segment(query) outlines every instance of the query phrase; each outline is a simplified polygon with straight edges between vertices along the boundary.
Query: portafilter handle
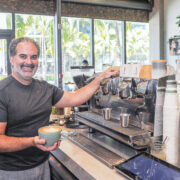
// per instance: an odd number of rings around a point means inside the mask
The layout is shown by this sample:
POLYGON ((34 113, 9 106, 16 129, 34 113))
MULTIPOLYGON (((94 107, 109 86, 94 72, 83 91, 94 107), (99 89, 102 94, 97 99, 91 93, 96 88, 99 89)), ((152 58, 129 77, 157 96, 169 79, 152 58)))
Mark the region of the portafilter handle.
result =
POLYGON ((128 85, 126 87, 120 90, 119 95, 120 98, 125 99, 130 97, 130 89, 128 85))

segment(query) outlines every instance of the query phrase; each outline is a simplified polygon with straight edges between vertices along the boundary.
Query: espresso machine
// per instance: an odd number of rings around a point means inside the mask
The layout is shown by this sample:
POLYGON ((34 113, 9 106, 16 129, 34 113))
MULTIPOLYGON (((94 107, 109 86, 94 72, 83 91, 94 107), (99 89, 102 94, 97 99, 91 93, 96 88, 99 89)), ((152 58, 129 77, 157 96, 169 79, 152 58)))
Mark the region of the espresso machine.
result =
MULTIPOLYGON (((107 79, 102 82, 99 89, 97 91, 89 101, 88 106, 88 110, 81 112, 75 112, 75 121, 76 121, 87 126, 89 130, 80 132, 70 137, 70 140, 111 168, 113 168, 118 164, 130 158, 138 153, 142 151, 148 151, 150 147, 154 129, 154 119, 157 87, 161 85, 165 86, 166 79, 157 80, 151 79, 150 80, 138 78, 116 77, 112 79, 107 79), (120 117, 124 114, 128 114, 129 121, 127 127, 122 127, 122 120, 120 117), (103 112, 104 108, 111 108, 111 115, 109 120, 104 119, 103 112)), ((88 79, 85 84, 88 84, 93 78, 88 79)))

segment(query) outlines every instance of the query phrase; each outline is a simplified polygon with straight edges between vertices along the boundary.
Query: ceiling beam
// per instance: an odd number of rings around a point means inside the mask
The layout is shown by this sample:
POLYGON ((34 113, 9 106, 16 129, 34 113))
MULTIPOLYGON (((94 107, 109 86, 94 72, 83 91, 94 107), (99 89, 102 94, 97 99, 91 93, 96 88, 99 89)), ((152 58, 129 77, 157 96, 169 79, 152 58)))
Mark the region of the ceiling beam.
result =
POLYGON ((62 2, 73 3, 89 4, 96 5, 104 6, 119 7, 123 8, 138 9, 151 11, 152 9, 152 5, 150 3, 146 2, 139 2, 124 0, 108 0, 110 1, 104 0, 62 0, 62 2))

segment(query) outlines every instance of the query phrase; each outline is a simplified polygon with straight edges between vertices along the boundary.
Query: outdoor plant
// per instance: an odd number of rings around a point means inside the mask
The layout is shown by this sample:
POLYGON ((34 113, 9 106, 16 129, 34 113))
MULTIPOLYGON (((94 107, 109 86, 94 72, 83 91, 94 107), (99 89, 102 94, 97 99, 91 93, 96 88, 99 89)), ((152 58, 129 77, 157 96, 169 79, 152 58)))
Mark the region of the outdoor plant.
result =
MULTIPOLYGON (((176 23, 180 29, 180 16, 175 17, 177 18, 177 22, 176 23)), ((176 35, 173 37, 177 38, 180 38, 180 34, 176 35)))
MULTIPOLYGON (((171 40, 175 38, 180 38, 180 35, 175 35, 172 37, 170 37, 168 43, 169 41, 169 46, 171 44, 171 40)), ((180 29, 180 16, 175 17, 177 18, 177 22, 176 23, 180 29)))
POLYGON ((179 20, 175 23, 179 26, 177 27, 180 27, 180 16, 175 17, 179 20))

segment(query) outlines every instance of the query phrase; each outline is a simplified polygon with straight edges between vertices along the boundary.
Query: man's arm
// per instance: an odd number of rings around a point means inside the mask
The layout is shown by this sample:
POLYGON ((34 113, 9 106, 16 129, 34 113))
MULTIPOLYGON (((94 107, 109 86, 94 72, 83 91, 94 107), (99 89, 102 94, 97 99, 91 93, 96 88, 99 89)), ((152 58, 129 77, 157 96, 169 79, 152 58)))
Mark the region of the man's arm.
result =
POLYGON ((109 68, 109 69, 105 71, 101 74, 94 80, 89 84, 80 89, 79 89, 73 93, 65 91, 63 97, 58 102, 55 106, 59 108, 62 107, 77 106, 84 103, 85 102, 89 99, 90 99, 92 95, 96 92, 100 85, 100 82, 105 79, 111 77, 116 76, 120 73, 115 69, 113 68, 109 68))
POLYGON ((45 140, 43 139, 39 139, 39 136, 31 137, 10 137, 5 135, 5 131, 7 124, 8 123, 0 122, 0 152, 10 152, 19 151, 27 148, 33 146, 35 146, 40 149, 44 151, 48 151, 55 150, 59 145, 60 144, 56 143, 51 147, 47 148, 43 146, 45 144, 45 140))

